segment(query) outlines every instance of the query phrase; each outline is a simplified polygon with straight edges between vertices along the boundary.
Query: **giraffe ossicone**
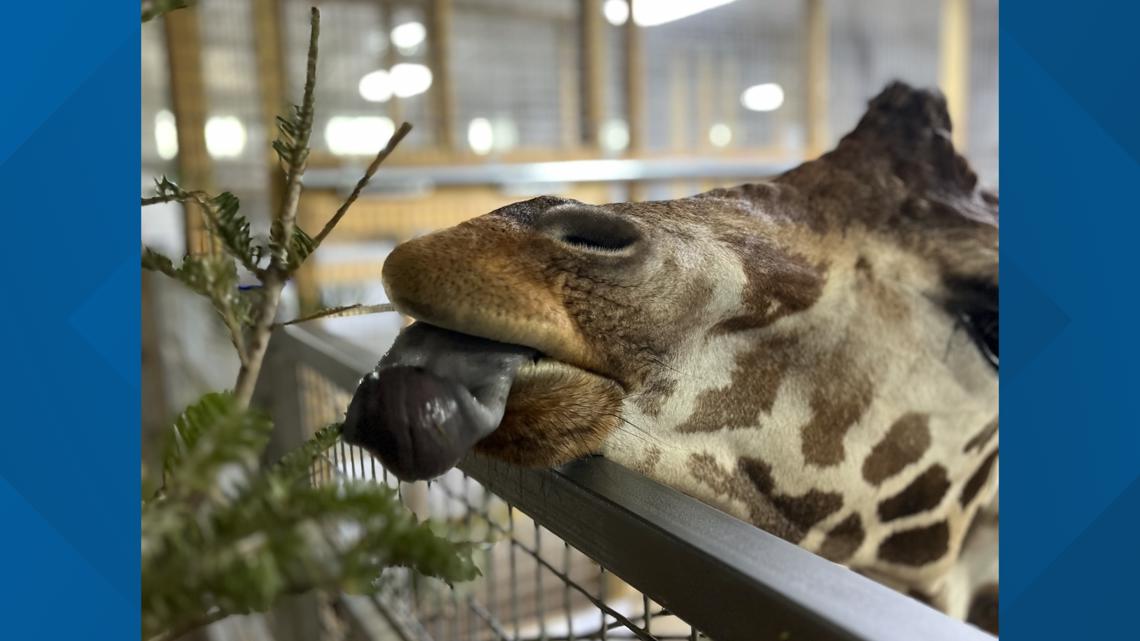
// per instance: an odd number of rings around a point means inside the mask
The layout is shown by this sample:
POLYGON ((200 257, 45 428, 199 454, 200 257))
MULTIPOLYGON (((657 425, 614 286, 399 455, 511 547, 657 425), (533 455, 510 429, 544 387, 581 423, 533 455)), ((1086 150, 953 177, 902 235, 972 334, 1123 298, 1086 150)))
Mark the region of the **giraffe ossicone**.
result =
POLYGON ((470 449, 523 465, 550 466, 596 452, 962 618, 981 611, 989 624, 997 579, 996 516, 998 429, 998 202, 951 145, 950 122, 942 95, 894 83, 874 98, 860 123, 830 152, 772 179, 669 201, 593 205, 547 196, 515 204, 398 246, 383 266, 383 283, 395 307, 417 319, 356 393, 345 426, 346 438, 367 447, 404 478, 422 478, 443 472, 470 449))

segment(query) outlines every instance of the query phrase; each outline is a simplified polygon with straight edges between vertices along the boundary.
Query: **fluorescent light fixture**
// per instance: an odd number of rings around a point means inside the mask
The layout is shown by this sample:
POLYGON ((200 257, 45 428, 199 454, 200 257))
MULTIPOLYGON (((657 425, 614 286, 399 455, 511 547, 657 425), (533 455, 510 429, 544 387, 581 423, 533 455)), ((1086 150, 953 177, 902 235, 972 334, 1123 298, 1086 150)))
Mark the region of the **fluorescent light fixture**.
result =
POLYGON ((245 128, 240 119, 235 116, 226 115, 210 117, 205 124, 205 134, 207 150, 212 157, 219 158, 231 158, 240 156, 245 146, 247 136, 245 128))
POLYGON ((731 142, 732 138, 732 131, 730 127, 723 123, 716 123, 710 127, 708 134, 708 138, 711 144, 716 147, 721 148, 728 146, 731 142))
POLYGON ((485 155, 491 151, 494 146, 494 131, 491 122, 485 118, 480 117, 471 120, 468 126, 467 135, 468 144, 474 152, 479 155, 485 155))
POLYGON ((410 63, 401 63, 393 66, 389 72, 394 95, 401 98, 405 98, 426 92, 431 86, 433 78, 431 70, 422 64, 410 63))
POLYGON ((361 96, 367 101, 380 103, 389 101, 393 94, 393 85, 390 74, 384 70, 377 70, 364 75, 359 82, 358 89, 361 96))
POLYGON ((627 0, 606 0, 603 6, 603 13, 606 19, 611 25, 618 26, 624 25, 629 18, 630 8, 627 0))
POLYGON ((778 83, 764 83, 749 87, 741 94, 741 102, 744 107, 750 110, 763 112, 772 111, 779 108, 784 103, 784 91, 778 83))
POLYGON ((600 132, 600 142, 605 149, 612 151, 620 151, 626 149, 629 144, 629 129, 627 124, 624 120, 618 119, 610 119, 604 123, 600 132))
POLYGON ((413 21, 401 24, 393 28, 391 32, 391 41, 398 49, 405 50, 412 50, 423 42, 426 37, 426 30, 423 24, 413 21))
POLYGON ((634 2, 632 12, 634 22, 640 26, 646 27, 655 26, 678 20, 731 3, 735 0, 641 0, 634 2))
POLYGON ((368 116, 333 116, 328 122, 325 129, 325 139, 330 151, 337 155, 373 155, 390 139, 395 130, 392 120, 386 117, 368 116))
POLYGON ((169 110, 163 109, 157 113, 155 117, 154 135, 158 156, 164 160, 170 160, 177 156, 178 150, 177 128, 174 115, 169 110))

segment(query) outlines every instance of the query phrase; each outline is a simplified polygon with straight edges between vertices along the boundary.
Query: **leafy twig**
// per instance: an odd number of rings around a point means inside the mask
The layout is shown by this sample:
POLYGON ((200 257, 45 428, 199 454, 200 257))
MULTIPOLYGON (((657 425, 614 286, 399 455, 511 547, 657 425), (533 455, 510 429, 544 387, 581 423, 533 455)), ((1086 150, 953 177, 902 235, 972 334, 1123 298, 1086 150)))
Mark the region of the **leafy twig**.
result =
POLYGON ((290 252, 304 173, 309 152, 308 143, 312 131, 320 22, 320 11, 314 6, 311 10, 311 23, 306 77, 301 106, 296 109, 294 122, 283 122, 282 131, 285 140, 274 145, 287 163, 286 195, 271 228, 271 250, 270 265, 259 275, 263 281, 262 298, 256 312, 254 325, 248 344, 248 358, 240 367, 234 391, 240 404, 249 405, 273 326, 282 291, 291 269, 290 252))

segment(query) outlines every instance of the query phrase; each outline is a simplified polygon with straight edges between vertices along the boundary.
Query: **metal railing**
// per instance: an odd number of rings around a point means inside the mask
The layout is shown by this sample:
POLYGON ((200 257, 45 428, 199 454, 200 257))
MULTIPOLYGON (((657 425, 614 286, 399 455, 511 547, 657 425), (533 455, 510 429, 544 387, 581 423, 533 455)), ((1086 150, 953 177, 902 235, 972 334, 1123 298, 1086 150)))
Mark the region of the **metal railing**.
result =
MULTIPOLYGON (((403 501, 420 515, 447 520, 470 535, 498 540, 482 552, 483 578, 451 588, 437 581, 406 575, 392 594, 374 600, 345 599, 357 633, 365 638, 518 640, 525 639, 662 639, 932 641, 993 639, 989 635, 689 497, 600 457, 576 461, 555 470, 526 469, 469 455, 456 470, 431 483, 399 483, 363 451, 339 444, 313 478, 327 483, 340 474, 397 486, 403 501)), ((375 366, 381 350, 357 345, 319 330, 288 326, 273 336, 258 394, 259 402, 273 413, 276 424, 270 456, 297 445, 316 428, 340 417, 360 377, 375 366)))

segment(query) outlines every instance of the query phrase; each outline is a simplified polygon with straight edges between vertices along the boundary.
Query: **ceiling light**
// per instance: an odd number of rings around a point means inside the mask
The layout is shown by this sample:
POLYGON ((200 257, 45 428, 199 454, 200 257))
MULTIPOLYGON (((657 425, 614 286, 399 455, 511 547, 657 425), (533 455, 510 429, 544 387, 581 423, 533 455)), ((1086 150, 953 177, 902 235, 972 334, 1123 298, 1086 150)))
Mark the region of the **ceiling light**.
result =
POLYGON ((394 95, 401 98, 409 97, 426 92, 431 86, 433 78, 431 70, 422 64, 410 63, 401 63, 391 67, 390 76, 394 95))
POLYGON ((386 117, 368 116, 357 117, 353 116, 333 116, 325 127, 325 141, 330 151, 337 155, 374 155, 392 136, 395 129, 392 120, 386 117))
POLYGON ((157 151, 160 158, 164 160, 170 160, 177 156, 178 150, 177 128, 174 115, 169 110, 163 109, 157 113, 155 117, 154 134, 157 151))
POLYGON ((390 74, 384 70, 377 70, 364 75, 359 82, 358 89, 361 96, 366 100, 372 102, 386 102, 392 97, 393 91, 393 84, 390 74))
POLYGON ((413 21, 398 25, 391 30, 391 41, 398 49, 413 49, 424 41, 426 37, 426 30, 423 24, 413 21))
POLYGON ((741 94, 741 101, 744 107, 750 110, 763 112, 772 111, 780 107, 784 101, 784 91, 778 83, 764 83, 749 87, 741 94))
POLYGON ((235 116, 210 116, 205 125, 205 134, 207 150, 210 155, 216 158, 230 158, 240 156, 245 147, 246 139, 246 130, 240 119, 235 116))
POLYGON ((611 25, 618 26, 624 25, 629 17, 630 9, 627 0, 606 0, 603 6, 603 13, 606 19, 611 25))
POLYGON ((467 135, 468 144, 474 152, 479 155, 484 155, 490 152, 494 145, 494 133, 492 125, 488 119, 480 117, 471 120, 468 126, 467 135))
POLYGON ((732 131, 729 126, 723 123, 716 123, 710 127, 708 134, 708 138, 711 144, 719 148, 725 147, 731 143, 732 137, 732 131))

